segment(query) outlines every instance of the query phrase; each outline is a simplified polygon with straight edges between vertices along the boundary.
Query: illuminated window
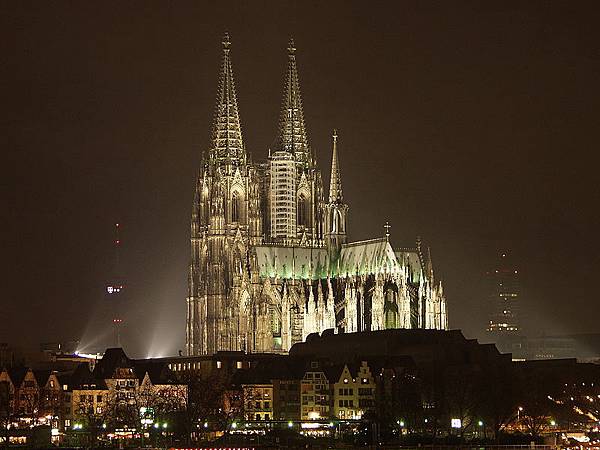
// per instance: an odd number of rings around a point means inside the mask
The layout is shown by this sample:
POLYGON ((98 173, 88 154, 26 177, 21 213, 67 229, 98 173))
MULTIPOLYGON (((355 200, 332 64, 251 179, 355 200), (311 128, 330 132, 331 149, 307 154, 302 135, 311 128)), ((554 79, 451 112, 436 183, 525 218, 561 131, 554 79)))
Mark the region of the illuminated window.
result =
POLYGON ((242 361, 237 361, 236 365, 237 369, 241 369, 243 368, 243 364, 242 361))
POLYGON ((222 363, 221 361, 217 361, 216 363, 216 367, 219 369, 223 368, 222 367, 222 363))

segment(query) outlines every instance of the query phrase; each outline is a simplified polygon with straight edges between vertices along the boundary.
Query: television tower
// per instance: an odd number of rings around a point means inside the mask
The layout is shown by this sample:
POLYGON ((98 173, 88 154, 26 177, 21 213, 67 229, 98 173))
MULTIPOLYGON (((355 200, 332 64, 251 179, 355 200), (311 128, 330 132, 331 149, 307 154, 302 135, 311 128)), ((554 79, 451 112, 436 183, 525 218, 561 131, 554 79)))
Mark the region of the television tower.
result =
POLYGON ((114 224, 114 236, 113 240, 114 254, 114 259, 113 272, 111 278, 107 283, 105 293, 109 302, 112 318, 112 326, 114 327, 115 339, 115 345, 121 348, 121 327, 123 323, 123 319, 120 313, 120 307, 123 300, 126 284, 121 272, 120 263, 120 251, 122 244, 122 240, 120 236, 121 224, 118 222, 114 224))

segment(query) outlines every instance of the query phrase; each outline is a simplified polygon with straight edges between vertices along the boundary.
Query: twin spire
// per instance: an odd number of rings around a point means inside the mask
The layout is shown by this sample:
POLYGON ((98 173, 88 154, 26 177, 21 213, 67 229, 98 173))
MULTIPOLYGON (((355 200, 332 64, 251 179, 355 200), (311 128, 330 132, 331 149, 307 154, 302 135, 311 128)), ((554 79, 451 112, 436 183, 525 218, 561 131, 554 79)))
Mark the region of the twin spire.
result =
POLYGON ((245 162, 246 154, 245 154, 234 82, 230 54, 230 42, 228 33, 225 33, 222 43, 223 45, 223 56, 213 125, 212 142, 212 148, 210 152, 210 159, 213 161, 224 161, 236 165, 245 162))
POLYGON ((288 46, 288 60, 279 125, 279 131, 276 146, 276 151, 284 151, 296 154, 296 160, 308 166, 310 162, 310 152, 307 139, 304 118, 295 53, 296 49, 292 38, 288 46))
MULTIPOLYGON (((210 160, 238 165, 246 162, 246 155, 243 141, 230 54, 231 44, 228 33, 225 33, 222 43, 223 47, 223 54, 212 134, 212 147, 210 151, 210 160)), ((305 167, 311 167, 313 163, 307 137, 295 55, 296 49, 292 38, 288 47, 288 63, 285 80, 284 92, 279 125, 279 130, 275 150, 294 153, 297 161, 305 167)), ((337 133, 334 129, 333 140, 333 147, 329 199, 330 203, 343 201, 341 181, 337 152, 337 133)))

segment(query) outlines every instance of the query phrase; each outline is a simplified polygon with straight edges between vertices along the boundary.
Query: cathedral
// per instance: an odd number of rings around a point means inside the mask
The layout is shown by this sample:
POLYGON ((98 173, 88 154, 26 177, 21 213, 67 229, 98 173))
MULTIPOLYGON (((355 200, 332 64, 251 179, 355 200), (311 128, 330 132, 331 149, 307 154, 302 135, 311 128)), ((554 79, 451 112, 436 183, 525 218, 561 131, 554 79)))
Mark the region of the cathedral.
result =
POLYGON ((309 143, 303 111, 294 42, 289 43, 281 112, 277 136, 265 162, 253 162, 244 145, 232 68, 230 42, 227 34, 223 41, 223 52, 211 143, 202 160, 196 183, 191 219, 191 257, 187 306, 186 351, 190 355, 212 354, 218 351, 287 352, 293 344, 303 341, 310 334, 332 329, 336 334, 399 328, 447 329, 446 305, 441 282, 435 279, 430 254, 417 238, 414 247, 392 248, 387 227, 385 236, 358 242, 349 242, 347 226, 349 208, 344 199, 338 152, 338 137, 335 130, 332 135, 329 188, 326 192, 314 152, 309 143))

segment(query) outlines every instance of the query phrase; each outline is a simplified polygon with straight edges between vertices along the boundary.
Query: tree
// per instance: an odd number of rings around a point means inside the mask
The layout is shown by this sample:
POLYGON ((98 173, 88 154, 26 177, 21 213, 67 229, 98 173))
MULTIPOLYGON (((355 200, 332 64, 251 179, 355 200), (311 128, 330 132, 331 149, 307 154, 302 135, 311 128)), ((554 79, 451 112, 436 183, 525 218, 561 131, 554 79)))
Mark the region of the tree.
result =
POLYGON ((227 377, 218 372, 212 372, 209 376, 202 377, 192 373, 183 373, 179 381, 187 385, 187 400, 183 415, 183 425, 186 435, 186 440, 194 439, 201 433, 211 430, 215 430, 227 432, 230 428, 233 421, 238 418, 241 399, 236 392, 229 389, 227 377))
POLYGON ((482 396, 484 400, 481 404, 481 413, 484 423, 492 430, 495 440, 498 441, 501 432, 504 428, 515 420, 519 404, 519 384, 516 372, 511 364, 502 364, 501 365, 487 366, 483 369, 482 376, 484 382, 482 386, 482 396))
POLYGON ((483 381, 480 369, 476 367, 468 365, 466 365, 448 367, 444 372, 443 381, 443 393, 444 409, 446 413, 446 418, 450 424, 450 419, 460 419, 459 436, 462 441, 466 431, 475 423, 482 404, 484 400, 481 395, 482 391, 483 381))
POLYGON ((9 427, 14 415, 14 387, 9 381, 0 381, 0 424, 4 432, 4 441, 7 448, 9 444, 9 427))
POLYGON ((535 373, 530 372, 525 374, 522 378, 521 383, 522 389, 521 394, 523 411, 520 414, 522 422, 534 438, 538 437, 544 425, 547 425, 552 409, 552 403, 549 398, 547 381, 544 377, 540 377, 535 373))

